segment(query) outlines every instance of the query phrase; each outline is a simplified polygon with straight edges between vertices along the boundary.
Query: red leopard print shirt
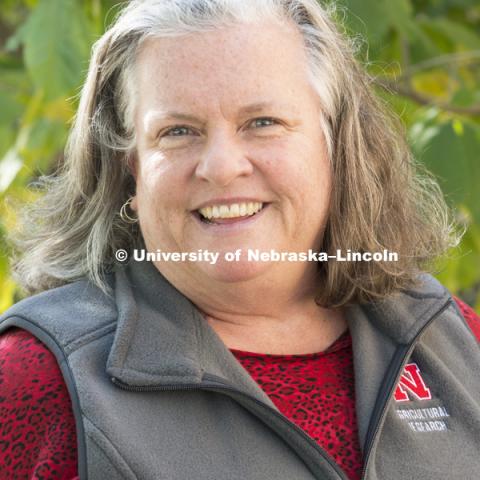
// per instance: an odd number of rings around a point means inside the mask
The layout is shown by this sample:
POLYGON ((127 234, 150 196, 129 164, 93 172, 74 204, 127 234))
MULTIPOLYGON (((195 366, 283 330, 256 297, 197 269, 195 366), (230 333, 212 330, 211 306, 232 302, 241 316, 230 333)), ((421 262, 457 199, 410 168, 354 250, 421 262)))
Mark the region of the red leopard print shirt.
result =
MULTIPOLYGON (((70 399, 60 370, 54 356, 40 341, 24 330, 14 328, 0 336, 0 480, 78 480, 77 471, 76 432, 70 399)), ((304 355, 267 355, 231 350, 235 356, 269 396, 282 413, 299 426, 326 450, 351 479, 360 479, 362 461, 358 440, 354 403, 353 363, 350 337, 347 332, 324 352, 304 355)), ((476 337, 480 340, 480 319, 470 307, 457 300, 461 310, 476 337)))
POLYGON ((348 331, 324 352, 299 355, 281 355, 259 354, 232 350, 233 354, 267 394, 282 413, 306 432, 322 447, 329 453, 350 479, 356 480, 361 478, 362 460, 357 429, 353 375, 353 360, 351 338, 348 331))

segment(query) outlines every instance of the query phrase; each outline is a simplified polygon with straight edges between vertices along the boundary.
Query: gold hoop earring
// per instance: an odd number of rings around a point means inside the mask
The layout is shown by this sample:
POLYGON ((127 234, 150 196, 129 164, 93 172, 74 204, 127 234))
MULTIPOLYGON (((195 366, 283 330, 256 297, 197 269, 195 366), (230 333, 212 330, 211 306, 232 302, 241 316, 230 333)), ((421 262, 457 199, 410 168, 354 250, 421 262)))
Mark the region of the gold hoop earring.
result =
POLYGON ((130 205, 133 199, 133 197, 131 197, 127 199, 127 200, 122 206, 119 213, 121 219, 126 223, 130 224, 134 224, 138 222, 138 217, 131 217, 128 213, 127 208, 130 207, 131 209, 130 205))

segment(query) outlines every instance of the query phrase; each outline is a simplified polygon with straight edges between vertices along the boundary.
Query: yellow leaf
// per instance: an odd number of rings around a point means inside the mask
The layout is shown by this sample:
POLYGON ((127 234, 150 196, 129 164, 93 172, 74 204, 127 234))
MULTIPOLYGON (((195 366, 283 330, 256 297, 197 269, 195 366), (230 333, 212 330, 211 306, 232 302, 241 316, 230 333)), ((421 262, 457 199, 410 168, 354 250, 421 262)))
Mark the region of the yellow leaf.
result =
POLYGON ((3 278, 2 285, 0 289, 0 314, 6 310, 13 305, 14 297, 16 286, 15 282, 9 278, 3 278))
POLYGON ((415 90, 429 97, 437 97, 439 100, 448 101, 452 94, 458 87, 458 83, 443 70, 433 70, 431 71, 419 73, 412 78, 412 84, 415 90))
POLYGON ((72 102, 67 99, 62 97, 54 101, 45 104, 43 108, 43 117, 53 120, 58 120, 63 122, 67 122, 73 117, 74 113, 72 102))
POLYGON ((453 129, 458 136, 462 136, 464 133, 463 123, 458 119, 454 119, 452 122, 452 125, 453 129))

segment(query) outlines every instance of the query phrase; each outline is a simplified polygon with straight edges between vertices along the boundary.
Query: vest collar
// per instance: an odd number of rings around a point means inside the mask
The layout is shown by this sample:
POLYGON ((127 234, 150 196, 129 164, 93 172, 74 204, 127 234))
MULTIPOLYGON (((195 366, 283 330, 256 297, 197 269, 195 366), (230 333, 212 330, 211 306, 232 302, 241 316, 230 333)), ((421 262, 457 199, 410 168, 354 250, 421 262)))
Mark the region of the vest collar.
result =
MULTIPOLYGON (((151 262, 134 262, 130 265, 116 268, 114 292, 118 315, 117 328, 107 364, 108 374, 131 386, 188 385, 199 385, 206 374, 216 376, 272 406, 272 403, 234 357, 193 304, 164 278, 151 262)), ((408 344, 429 320, 448 300, 449 294, 434 278, 427 274, 419 276, 417 289, 397 295, 386 300, 361 306, 354 306, 347 309, 347 317, 353 340, 356 375, 363 369, 362 364, 366 362, 365 348, 373 348, 381 355, 381 350, 386 348, 384 362, 399 344, 408 344)))
POLYGON ((191 302, 165 279, 151 262, 136 262, 124 267, 117 267, 115 273, 115 299, 118 315, 117 327, 107 363, 107 373, 130 386, 140 386, 144 387, 200 385, 206 374, 217 377, 276 409, 273 403, 244 369, 191 302))
MULTIPOLYGON (((450 293, 431 275, 424 273, 417 276, 415 288, 391 296, 381 301, 369 303, 360 307, 372 325, 397 344, 409 345, 429 320, 451 300, 450 293)), ((349 309, 349 317, 355 318, 358 307, 354 306, 349 309)))

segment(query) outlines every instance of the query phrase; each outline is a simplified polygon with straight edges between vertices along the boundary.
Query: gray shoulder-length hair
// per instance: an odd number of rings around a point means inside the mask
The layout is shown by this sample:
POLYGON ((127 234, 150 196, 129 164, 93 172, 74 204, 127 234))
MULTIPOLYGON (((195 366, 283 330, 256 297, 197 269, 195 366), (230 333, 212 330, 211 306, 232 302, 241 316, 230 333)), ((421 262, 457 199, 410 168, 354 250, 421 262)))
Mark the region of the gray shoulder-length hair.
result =
POLYGON ((381 298, 412 285, 419 271, 427 267, 429 261, 445 251, 456 239, 448 218, 448 211, 437 184, 426 174, 419 175, 397 120, 390 116, 372 93, 370 79, 355 59, 351 42, 338 30, 330 12, 314 0, 135 0, 126 5, 111 28, 95 43, 87 76, 66 150, 65 161, 59 172, 41 180, 45 193, 40 200, 25 208, 20 230, 13 236, 18 255, 14 270, 17 279, 27 292, 34 293, 86 277, 107 292, 105 274, 113 264, 115 251, 120 248, 130 249, 142 243, 141 233, 137 227, 124 223, 117 212, 135 190, 135 183, 128 166, 130 156, 135 149, 133 76, 138 49, 147 37, 172 37, 245 22, 270 21, 291 22, 302 35, 309 63, 309 75, 323 107, 322 123, 334 176, 331 204, 322 250, 333 254, 337 249, 357 251, 393 251, 399 254, 398 262, 328 262, 319 266, 317 303, 326 307, 381 298))

